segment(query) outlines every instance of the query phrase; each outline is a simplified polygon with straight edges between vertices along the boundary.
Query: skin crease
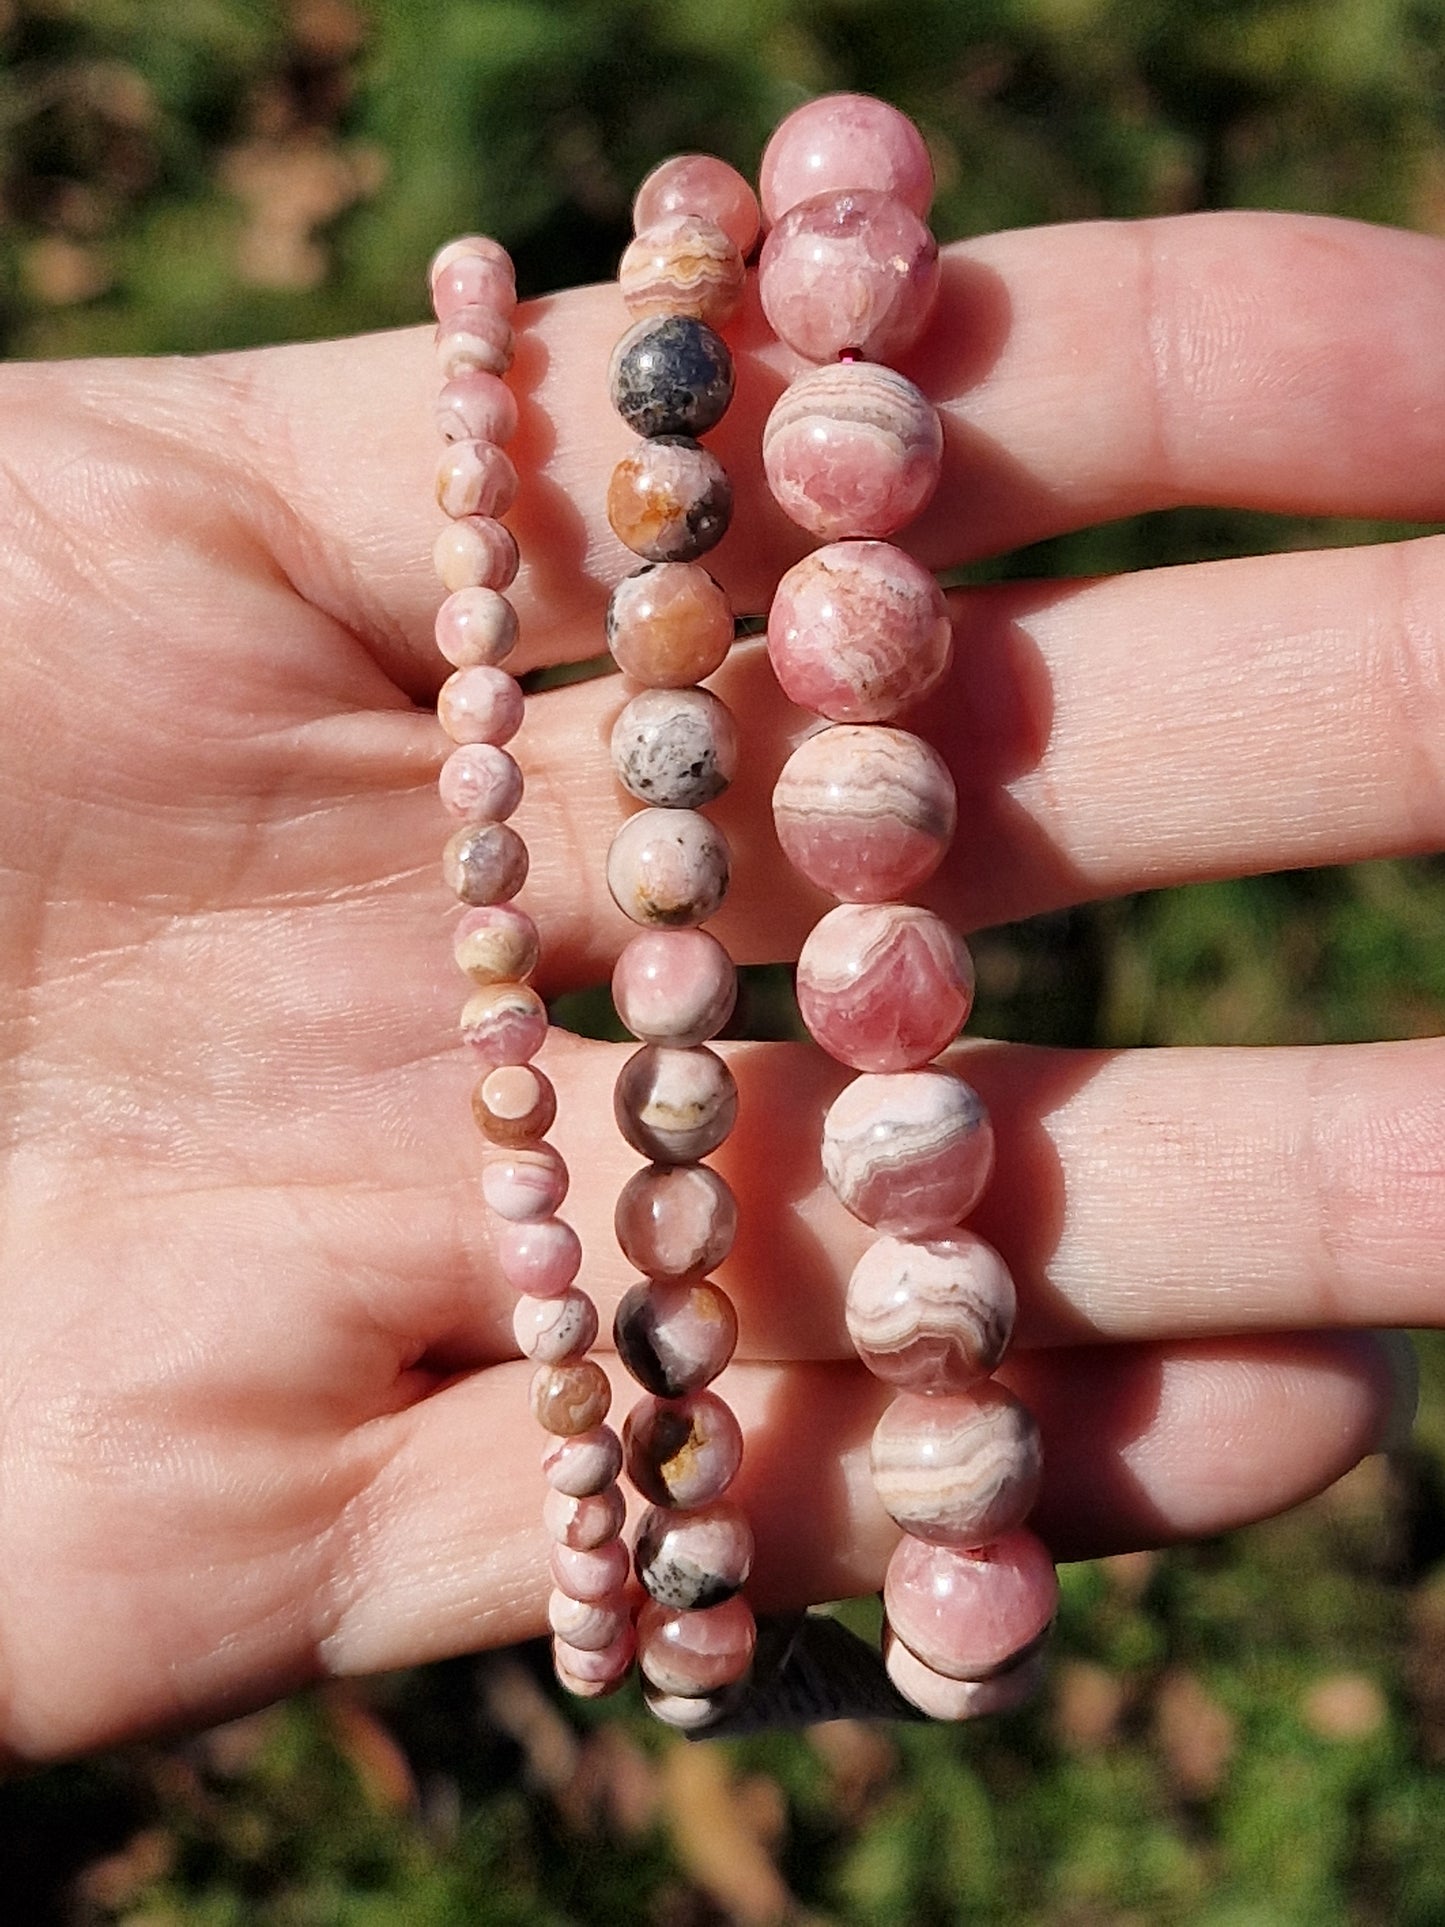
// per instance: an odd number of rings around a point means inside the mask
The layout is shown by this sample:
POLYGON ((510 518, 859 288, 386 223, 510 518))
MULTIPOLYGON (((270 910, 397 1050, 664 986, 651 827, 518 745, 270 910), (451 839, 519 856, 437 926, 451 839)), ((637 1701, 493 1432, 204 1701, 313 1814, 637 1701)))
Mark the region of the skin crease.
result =
MULTIPOLYGON (((0 369, 0 477, 9 564, 0 577, 1 1262, 6 1338, 0 1363, 0 1745, 37 1760, 250 1707, 318 1675, 396 1666, 539 1631, 548 1587, 538 1440, 478 1202, 479 1153, 436 860, 448 826, 432 788, 447 746, 424 713, 445 672, 431 648, 435 373, 424 330, 216 359, 0 369)), ((1445 1047, 1430 1041, 1327 1051, 1071 1054, 972 1044, 958 1058, 995 1112, 999 1174, 975 1221, 1017 1274, 1021 1340, 1003 1375, 1040 1418, 1048 1469, 1038 1526, 1063 1558, 1220 1530, 1299 1501, 1380 1442, 1400 1403, 1391 1353, 1369 1334, 1305 1328, 1439 1322, 1445 1047)), ((960 666, 919 720, 958 773, 969 830, 929 898, 969 924, 1146 885, 1436 847, 1442 839, 1442 544, 1217 563, 1093 585, 1015 585, 955 599, 960 666)), ((1007 234, 948 251, 939 317, 907 366, 945 411, 945 480, 908 544, 935 568, 1110 516, 1192 500, 1360 516, 1445 517, 1445 372, 1432 345, 1445 285, 1441 243, 1330 221, 1238 215, 1007 234)), ((877 1586, 894 1536, 868 1486, 866 1441, 888 1392, 847 1359, 842 1287, 866 1235, 821 1187, 812 1128, 844 1073, 798 1047, 731 1045, 743 1121, 717 1162, 744 1202, 739 1245, 717 1276, 740 1305, 740 1359, 718 1382, 750 1437, 736 1496, 755 1520, 761 1609, 877 1586), (798 1289, 771 1289, 782 1251, 798 1289)), ((518 311, 519 667, 593 652, 607 586, 628 564, 602 518, 607 472, 628 438, 605 401, 605 359, 626 318, 613 290, 584 290, 518 311)), ((607 901, 600 859, 623 808, 604 751, 617 691, 593 682, 540 698, 516 740, 545 994, 604 977, 631 928, 607 901)), ((737 651, 718 687, 747 714, 751 766, 719 808, 740 879, 717 931, 741 959, 792 954, 823 903, 786 882, 767 827, 766 788, 804 721, 770 692, 758 644, 737 651)), ((544 1053, 604 1330, 628 1274, 610 1241, 611 1202, 633 1163, 610 1123, 617 1049, 554 1036, 544 1053)), ((707 563, 751 612, 802 545, 762 494, 756 434, 792 364, 742 319, 738 403, 715 439, 738 493, 736 528, 707 563)))

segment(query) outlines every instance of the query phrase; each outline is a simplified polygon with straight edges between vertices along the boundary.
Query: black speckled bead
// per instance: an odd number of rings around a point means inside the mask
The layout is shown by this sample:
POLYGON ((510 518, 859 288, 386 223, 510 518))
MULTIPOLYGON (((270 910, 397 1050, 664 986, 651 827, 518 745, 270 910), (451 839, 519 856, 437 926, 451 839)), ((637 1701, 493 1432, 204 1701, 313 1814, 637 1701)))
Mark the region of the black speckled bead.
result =
POLYGON ((611 732, 610 746, 614 769, 622 785, 641 802, 668 808, 698 809, 723 794, 737 768, 737 732, 733 717, 721 700, 703 688, 645 690, 622 709, 611 732))
POLYGON ((728 1295, 708 1279, 673 1281, 645 1281, 631 1288, 620 1302, 614 1320, 614 1339, 620 1360, 634 1379, 660 1398, 677 1398, 710 1382, 729 1363, 737 1342, 737 1317, 728 1295))
POLYGON ((753 1535, 744 1513, 735 1505, 723 1500, 700 1510, 681 1514, 653 1507, 642 1518, 633 1559, 638 1577, 652 1598, 664 1605, 683 1610, 705 1609, 735 1595, 747 1580, 753 1556, 753 1535))
POLYGON ((731 354, 721 337, 705 323, 691 316, 672 315, 642 319, 624 334, 613 353, 609 371, 610 394, 613 404, 629 427, 641 436, 678 435, 697 437, 716 425, 729 407, 735 386, 731 354))

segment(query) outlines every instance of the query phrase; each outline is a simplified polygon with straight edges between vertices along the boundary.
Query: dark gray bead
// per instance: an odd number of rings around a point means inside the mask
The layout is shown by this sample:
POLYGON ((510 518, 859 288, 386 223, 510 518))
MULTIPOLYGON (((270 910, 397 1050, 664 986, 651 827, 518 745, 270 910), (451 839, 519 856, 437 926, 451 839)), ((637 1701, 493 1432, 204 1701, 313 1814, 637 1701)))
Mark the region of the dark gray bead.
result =
POLYGON ((633 431, 647 437, 666 435, 699 436, 717 424, 730 404, 735 384, 732 357, 723 339, 702 321, 690 316, 647 317, 628 330, 614 350, 608 374, 612 404, 633 431))

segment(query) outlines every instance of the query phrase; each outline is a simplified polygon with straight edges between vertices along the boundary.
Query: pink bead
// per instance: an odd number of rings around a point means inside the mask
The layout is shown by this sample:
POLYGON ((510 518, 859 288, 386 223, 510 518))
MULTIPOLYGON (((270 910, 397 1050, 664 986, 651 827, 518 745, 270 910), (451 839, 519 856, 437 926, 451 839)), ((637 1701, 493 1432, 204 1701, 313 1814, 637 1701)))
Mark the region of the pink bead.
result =
POLYGON ((953 1680, 928 1668, 902 1642, 885 1629, 883 1649, 887 1673, 901 1694, 930 1718, 955 1722, 1004 1714, 1018 1709, 1037 1694, 1045 1673, 1046 1659, 1043 1650, 1033 1651, 1012 1666, 983 1680, 953 1680))
POLYGON ((534 1222, 552 1216, 566 1197, 569 1179, 564 1161, 552 1146, 543 1143, 528 1147, 498 1149, 485 1155, 482 1170, 482 1192, 489 1209, 510 1222, 534 1222))
POLYGON ((460 374, 442 386, 436 407, 436 422, 443 439, 448 442, 479 440, 504 445, 514 437, 518 424, 518 404, 512 391, 500 377, 479 369, 460 374))
POLYGON ((737 1113, 737 1085, 725 1061, 702 1045, 686 1051, 645 1044, 627 1060, 617 1077, 614 1089, 614 1115, 622 1135, 633 1148, 656 1163, 691 1164, 707 1156, 731 1133, 737 1113))
POLYGON ((523 720, 524 700, 519 684, 505 670, 485 665, 456 670, 443 684, 437 698, 437 715, 444 729, 454 742, 504 744, 515 735, 523 720))
POLYGON ((640 231, 625 249, 618 270, 618 284, 629 313, 636 319, 657 315, 690 315, 717 329, 723 327, 736 311, 744 287, 745 271, 741 251, 717 222, 690 214, 668 215, 640 231))
POLYGON ((738 1206, 727 1183, 707 1165, 647 1166, 633 1174, 618 1197, 614 1222, 618 1243, 631 1264, 652 1278, 678 1278, 713 1269, 729 1255, 736 1235, 738 1206))
POLYGON ((883 1072, 921 1068, 938 1055, 962 1028, 973 1002, 974 972, 967 946, 948 923, 927 910, 905 904, 842 904, 819 921, 802 946, 797 967, 797 994, 801 1016, 816 1041, 836 1059, 856 1069, 883 1072))
POLYGON ((494 905, 514 896, 526 880, 529 855, 519 836, 505 823, 471 824, 457 831, 443 848, 443 880, 462 902, 472 906, 494 905))
POLYGON ((634 229, 639 233, 674 215, 694 215, 712 221, 728 235, 743 256, 750 254, 761 224, 757 198, 748 182, 737 170, 716 157, 702 154, 680 154, 663 161, 646 177, 637 192, 632 209, 634 229))
POLYGON ((510 655, 518 636, 518 620, 512 604, 494 588, 470 587, 451 594, 438 612, 435 623, 435 637, 440 654, 456 668, 498 665, 510 655))
MULTIPOLYGON (((521 1354, 542 1363, 556 1363, 584 1355, 595 1341, 599 1325, 596 1307, 588 1294, 571 1288, 559 1296, 520 1297, 514 1310, 513 1331, 521 1354)), ((612 1480, 599 1480, 590 1489, 598 1489, 612 1480)))
POLYGON ((982 1679, 1003 1668, 1039 1639, 1054 1618, 1058 1597, 1057 1576, 1046 1548, 1031 1532, 1020 1527, 989 1546, 966 1552, 905 1536, 894 1550, 885 1577, 884 1600, 889 1623, 897 1637, 932 1670, 952 1679, 982 1679))
POLYGON ((706 921, 719 909, 728 888, 731 852, 721 828, 694 810, 649 808, 636 812, 620 826, 608 851, 606 874, 609 891, 619 908, 636 924, 667 927, 689 927, 706 921))
POLYGON ((438 795, 449 813, 467 822, 496 822, 508 819, 520 804, 524 784, 519 766, 506 751, 490 743, 470 743, 459 746, 448 757, 438 777, 438 795))
POLYGON ((619 956, 611 981, 614 1003, 622 1023, 643 1043, 683 1048, 699 1045, 716 1035, 730 1017, 736 1000, 736 971, 726 950, 714 937, 700 929, 645 931, 631 940, 619 956))
POLYGON ((613 1334, 618 1356, 630 1375, 649 1391, 664 1398, 678 1398, 711 1382, 728 1364, 736 1347, 738 1328, 736 1313, 726 1293, 708 1279, 670 1281, 648 1280, 634 1286, 622 1297, 614 1317, 613 1334))
POLYGON ((860 1074, 838 1095, 825 1115, 822 1138, 823 1171, 842 1204, 859 1219, 897 1237, 924 1237, 946 1232, 974 1208, 986 1187, 993 1168, 994 1138, 988 1113, 977 1093, 960 1079, 943 1070, 922 1070, 890 1075, 860 1074))
POLYGON ((818 194, 848 189, 873 189, 896 196, 921 217, 926 217, 933 196, 933 172, 926 145, 914 122, 888 103, 867 95, 840 93, 815 98, 792 112, 780 123, 765 148, 760 169, 760 196, 766 220, 771 224, 800 202, 818 194))
POLYGON ((472 587, 507 588, 515 578, 519 567, 519 552, 515 539, 505 525, 494 518, 478 516, 452 522, 441 531, 434 544, 433 561, 438 577, 449 591, 457 591, 472 587))
POLYGON ((952 627, 942 590, 929 572, 898 548, 876 540, 834 543, 811 553, 782 576, 768 618, 768 655, 788 700, 837 722, 887 722, 929 695, 946 674, 952 651, 952 627))
POLYGON ((434 311, 439 322, 445 323, 463 309, 474 307, 489 308, 504 319, 509 318, 518 303, 512 262, 481 254, 458 255, 431 278, 431 292, 434 311))
POLYGON ((1038 1426, 1022 1403, 992 1380, 982 1380, 964 1393, 951 1396, 902 1394, 882 1413, 869 1449, 875 1489, 887 1512, 907 1533, 935 1543, 959 1547, 983 1546, 1023 1523, 1037 1499, 1043 1470, 1038 1426))
POLYGON ((682 1513, 651 1507, 639 1525, 634 1561, 637 1574, 651 1597, 664 1606, 679 1610, 694 1610, 715 1605, 739 1591, 749 1577, 754 1551, 754 1534, 741 1508, 725 1501, 698 1511, 682 1513))
POLYGON ((473 1115, 480 1129, 492 1143, 508 1147, 526 1146, 545 1136, 556 1118, 556 1092, 549 1079, 533 1063, 499 1065, 486 1072, 474 1088, 472 1098, 473 1115))
POLYGON ((556 1637, 579 1651, 602 1651, 614 1645, 630 1621, 630 1610, 624 1597, 620 1593, 601 1600, 583 1601, 574 1599, 562 1590, 553 1588, 548 1601, 548 1622, 556 1637))
MULTIPOLYGON (((554 1542, 549 1553, 549 1566, 555 1586, 575 1599, 593 1601, 621 1592, 626 1584, 631 1564, 624 1541, 616 1537, 595 1548, 582 1550, 554 1542)), ((550 1457, 567 1450, 579 1442, 576 1438, 559 1441, 550 1457)))
POLYGON ((759 290, 764 313, 777 336, 805 358, 822 363, 850 353, 874 361, 896 361, 920 338, 936 307, 940 283, 938 247, 930 231, 908 207, 890 195, 854 190, 822 195, 793 207, 772 229, 763 246, 759 266, 759 290))
POLYGON ((938 868, 951 840, 956 822, 956 792, 950 772, 936 752, 919 738, 901 730, 875 725, 836 725, 806 738, 788 759, 774 789, 773 810, 780 843, 791 864, 814 884, 847 901, 878 903, 905 896, 938 868))
POLYGON ((706 1732, 746 1697, 746 1681, 739 1682, 714 1694, 690 1697, 667 1693, 644 1680, 641 1685, 644 1703, 653 1717, 674 1730, 689 1733, 706 1732))
POLYGON ((555 1541, 575 1550, 595 1550, 618 1536, 625 1521, 625 1503, 620 1489, 615 1483, 598 1493, 575 1497, 550 1488, 543 1499, 542 1518, 545 1529, 555 1541))
POLYGON ((436 348, 439 366, 444 382, 478 370, 503 376, 511 365, 514 349, 513 331, 508 318, 489 306, 475 305, 455 310, 436 330, 436 348))
POLYGON ((1013 1330, 1016 1289, 1000 1254, 975 1234, 961 1228, 942 1238, 908 1241, 886 1236, 876 1239, 856 1265, 848 1285, 846 1311, 847 1329, 863 1363, 877 1376, 901 1388, 920 1393, 957 1393, 993 1371, 1003 1356, 1013 1330))
POLYGON ((916 517, 932 497, 941 473, 943 438, 938 412, 908 379, 889 367, 857 360, 817 368, 795 379, 775 403, 763 430, 763 461, 768 485, 778 503, 797 524, 824 541, 891 535, 916 517))
POLYGON ((622 1431, 628 1477, 640 1494, 652 1504, 689 1510, 709 1504, 723 1495, 742 1461, 742 1435, 732 1410, 711 1391, 699 1390, 674 1401, 645 1396, 629 1412, 622 1431))
POLYGON ((501 516, 514 502, 519 485, 516 469, 504 451, 488 441, 474 440, 451 443, 442 458, 437 473, 436 500, 445 513, 457 519, 470 515, 501 516))
POLYGON ((502 244, 489 236, 468 235, 455 238, 439 248, 432 258, 428 268, 429 287, 434 288, 445 272, 460 261, 469 258, 476 258, 490 263, 509 274, 514 274, 513 263, 509 252, 502 244))
POLYGON ((750 1609, 739 1595, 715 1606, 695 1611, 677 1611, 649 1599, 637 1621, 638 1660, 644 1675, 662 1692, 689 1698, 710 1694, 742 1678, 750 1667, 756 1642, 756 1626, 750 1609))
POLYGON ((562 1220, 545 1219, 533 1222, 504 1223, 496 1228, 496 1249, 498 1265, 505 1279, 516 1291, 536 1297, 550 1297, 565 1293, 580 1271, 582 1256, 580 1240, 574 1229, 562 1220))
POLYGON ((453 938, 454 956, 458 967, 478 984, 524 981, 531 976, 539 961, 540 939, 533 919, 515 906, 501 902, 467 911, 456 924, 453 938))
POLYGON ((624 1681, 630 1669, 635 1650, 635 1634, 630 1622, 611 1646, 594 1653, 582 1651, 563 1641, 553 1639, 554 1664, 559 1682, 569 1691, 583 1698, 604 1697, 624 1681))
POLYGON ((523 982, 489 984, 475 991, 464 1007, 461 1018, 461 1037, 489 1067, 528 1064, 546 1042, 548 1027, 547 1008, 535 991, 523 982))
MULTIPOLYGON (((546 1449, 541 1463, 549 1487, 578 1497, 604 1489, 619 1477, 623 1462, 621 1440, 612 1427, 603 1425, 585 1433, 557 1441, 546 1449)), ((594 1596, 577 1592, 559 1572, 554 1558, 554 1573, 558 1584, 578 1597, 594 1596)), ((623 1573, 606 1590, 614 1590, 623 1584, 627 1568, 624 1555, 623 1573)))

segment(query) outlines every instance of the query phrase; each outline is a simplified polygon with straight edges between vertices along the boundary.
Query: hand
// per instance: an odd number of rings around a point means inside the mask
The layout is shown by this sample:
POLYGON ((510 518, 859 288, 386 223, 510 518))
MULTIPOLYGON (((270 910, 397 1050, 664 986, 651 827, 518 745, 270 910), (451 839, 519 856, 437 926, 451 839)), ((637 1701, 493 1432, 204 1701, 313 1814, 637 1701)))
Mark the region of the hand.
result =
MULTIPOLYGON (((438 858, 435 612, 431 347, 423 330, 203 361, 6 368, 0 388, 0 485, 9 535, 0 666, 0 867, 5 893, 4 1429, 0 1497, 0 1741, 34 1758, 248 1707, 316 1676, 398 1666, 539 1631, 545 1591, 538 1442, 485 1229, 438 858)), ((1328 1050, 1071 1054, 974 1043, 960 1053, 999 1125, 998 1175, 976 1222, 1014 1265, 1024 1309, 1010 1377, 1041 1418, 1050 1468, 1039 1525, 1062 1558, 1219 1531, 1302 1500, 1383 1441, 1402 1403, 1389 1349, 1356 1326, 1436 1320, 1445 1056, 1433 1042, 1328 1050)), ((957 671, 921 721, 959 776, 962 830, 936 901, 971 926, 1143 886, 1436 847, 1445 815, 1445 546, 1426 541, 958 595, 957 671)), ((1188 501, 1424 520, 1445 514, 1444 248, 1434 240, 1323 221, 1240 215, 1002 235, 949 251, 944 312, 913 371, 947 409, 946 479, 910 543, 936 567, 1103 519, 1188 501)), ((757 1602, 765 1609, 876 1586, 894 1533, 870 1493, 865 1442, 885 1393, 848 1357, 841 1284, 867 1237, 820 1184, 815 1125, 842 1071, 804 1047, 740 1044, 728 1050, 742 1090, 742 1126, 717 1160, 743 1198, 744 1232, 723 1277, 743 1312, 743 1357, 723 1382, 750 1434, 740 1493, 758 1524, 757 1602)), ((518 360, 524 666, 596 655, 606 588, 629 564, 600 519, 607 472, 629 438, 606 403, 605 361, 624 319, 612 290, 582 290, 527 310, 518 360)), ((595 680, 538 698, 518 743, 529 786, 522 812, 548 994, 599 980, 628 932, 601 879, 620 804, 604 751, 617 685, 595 680)), ((805 719, 782 704, 755 643, 717 681, 744 721, 748 766, 722 807, 738 880, 718 930, 742 960, 790 957, 822 905, 785 874, 766 808, 772 776, 805 719)), ((628 1280, 610 1230, 612 1200, 634 1162, 610 1121, 617 1048, 556 1036, 547 1051, 591 1288, 606 1312, 628 1280)), ((714 558, 740 610, 759 611, 798 541, 763 489, 756 444, 787 358, 744 329, 739 402, 715 442, 737 486, 736 528, 714 558)))

